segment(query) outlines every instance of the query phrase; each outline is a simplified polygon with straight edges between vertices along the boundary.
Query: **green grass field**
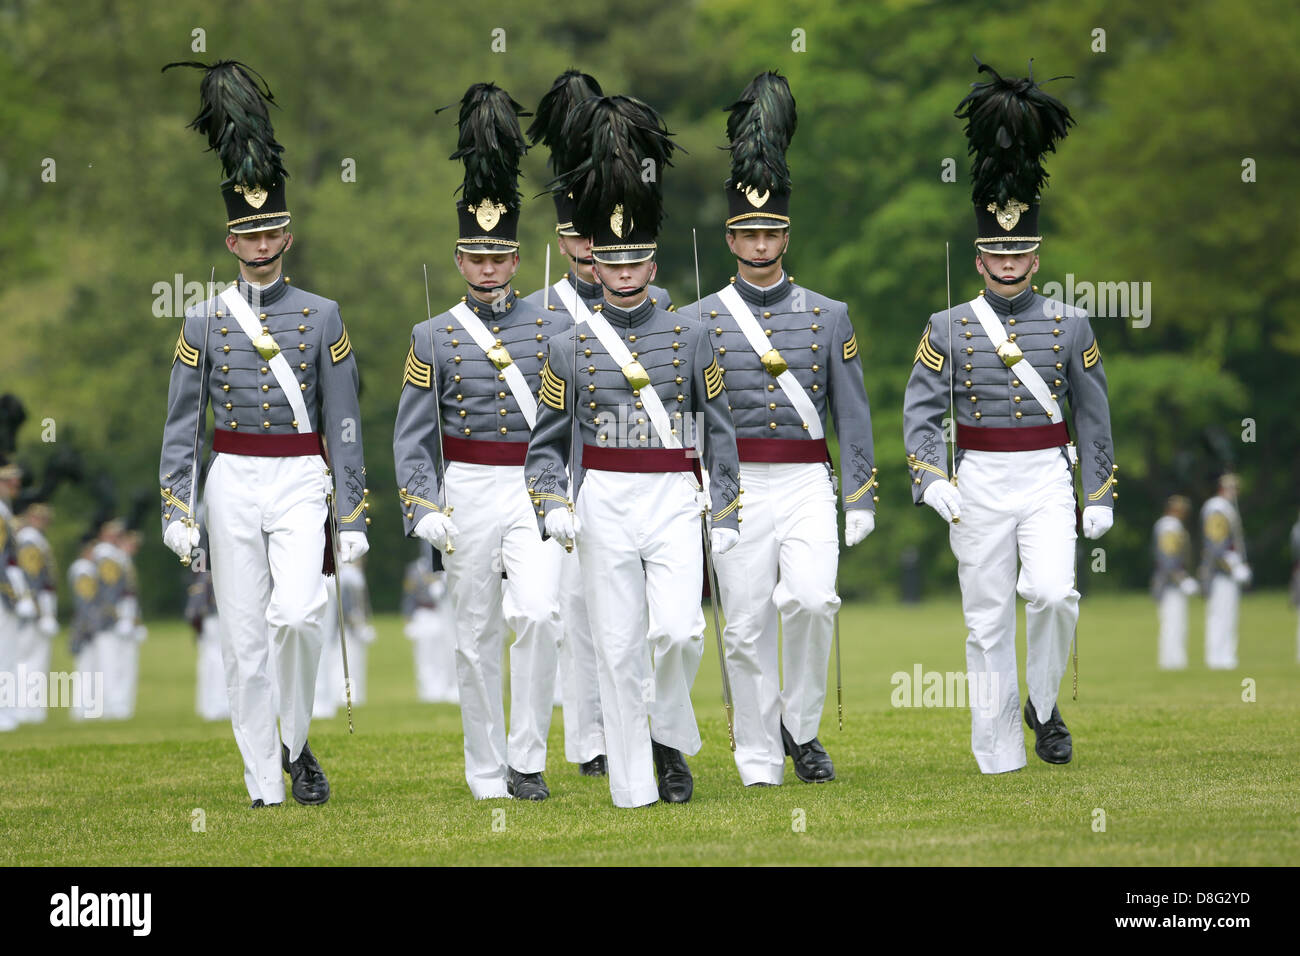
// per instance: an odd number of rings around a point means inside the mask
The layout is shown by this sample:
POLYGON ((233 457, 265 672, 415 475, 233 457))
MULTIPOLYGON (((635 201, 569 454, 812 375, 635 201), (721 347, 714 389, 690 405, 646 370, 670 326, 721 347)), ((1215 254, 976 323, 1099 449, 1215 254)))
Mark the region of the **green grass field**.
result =
MULTIPOLYGON (((820 737, 836 762, 838 781, 821 786, 800 784, 789 767, 782 788, 742 789, 729 753, 712 635, 694 692, 705 748, 690 761, 696 778, 695 798, 687 805, 618 810, 611 805, 606 780, 583 778, 563 758, 561 712, 555 712, 547 777, 553 796, 543 804, 472 800, 464 783, 459 712, 454 706, 420 704, 415 698, 411 651, 395 617, 381 617, 371 656, 370 703, 356 711, 356 735, 349 737, 344 717, 317 723, 310 738, 334 789, 325 807, 284 806, 260 813, 248 810, 241 764, 228 723, 204 724, 193 713, 194 651, 186 626, 155 622, 142 652, 140 701, 133 722, 77 726, 60 710, 43 725, 0 736, 0 865, 618 864, 1293 865, 1300 863, 1300 741, 1300 682, 1294 614, 1281 594, 1256 594, 1242 602, 1240 669, 1211 673, 1201 667, 1201 602, 1193 603, 1190 671, 1171 674, 1156 670, 1154 605, 1142 595, 1086 598, 1081 620, 1079 701, 1070 701, 1070 675, 1063 682, 1061 709, 1076 742, 1073 764, 1049 767, 1031 753, 1023 771, 989 778, 978 773, 969 749, 969 715, 966 709, 891 707, 891 673, 964 670, 963 630, 957 601, 849 606, 842 612, 845 730, 836 730, 833 681, 820 737), (1253 679, 1255 702, 1243 702, 1243 680, 1253 679), (196 810, 203 810, 204 830, 195 832, 196 810)), ((60 648, 55 669, 71 666, 60 648)))

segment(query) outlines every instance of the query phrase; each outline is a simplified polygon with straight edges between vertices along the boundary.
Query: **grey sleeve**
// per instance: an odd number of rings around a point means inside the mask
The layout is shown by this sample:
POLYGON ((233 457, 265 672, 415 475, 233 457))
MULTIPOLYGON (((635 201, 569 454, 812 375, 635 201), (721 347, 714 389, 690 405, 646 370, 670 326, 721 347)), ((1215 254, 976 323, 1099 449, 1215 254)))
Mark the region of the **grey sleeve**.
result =
POLYGON ((195 433, 200 424, 206 422, 208 399, 208 379, 211 367, 210 362, 201 361, 201 353, 206 347, 204 332, 207 321, 204 315, 187 312, 175 347, 170 377, 160 465, 161 516, 163 530, 171 522, 189 517, 195 433))
POLYGON ((1106 378, 1096 337, 1085 314, 1080 313, 1074 319, 1075 327, 1067 366, 1070 389, 1069 401, 1073 420, 1083 492, 1082 507, 1097 506, 1114 507, 1117 478, 1110 421, 1106 378))
POLYGON ((1233 569, 1227 558, 1228 553, 1234 550, 1234 539, 1232 522, 1229 516, 1220 508, 1212 508, 1202 511, 1202 540, 1203 544, 1202 573, 1207 578, 1217 573, 1230 573, 1233 569))
POLYGON ((318 385, 320 397, 320 420, 316 425, 325 440, 334 481, 339 531, 367 532, 366 483, 358 392, 359 378, 355 355, 336 304, 332 302, 324 321, 322 347, 318 354, 318 385))
POLYGON ((704 463, 710 478, 710 506, 713 526, 739 530, 741 500, 738 455, 734 422, 728 406, 722 373, 707 332, 702 326, 697 326, 692 385, 693 412, 703 417, 704 430, 702 447, 704 463))
POLYGON ((914 364, 905 391, 903 415, 904 445, 907 455, 914 502, 920 505, 925 489, 933 480, 949 478, 943 424, 949 408, 950 384, 949 323, 946 312, 931 316, 915 353, 914 364))
POLYGON ((1154 572, 1152 586, 1153 591, 1158 596, 1165 586, 1178 583, 1185 576, 1186 564, 1187 534, 1179 533, 1169 528, 1162 530, 1158 523, 1153 538, 1154 572))
POLYGON ((546 513, 555 508, 568 507, 567 490, 567 471, 573 439, 573 404, 575 400, 575 378, 572 367, 573 332, 552 336, 548 342, 548 356, 542 371, 540 394, 536 422, 531 435, 524 468, 524 474, 528 493, 536 511, 541 532, 545 539, 544 518, 546 513))
POLYGON ((854 328, 845 310, 837 314, 830 347, 833 354, 827 358, 829 406, 839 444, 843 503, 845 509, 875 510, 877 484, 870 410, 854 328))
POLYGON ((441 453, 441 424, 436 413, 437 397, 432 389, 437 386, 431 359, 430 323, 426 321, 415 326, 412 333, 394 429, 393 452, 405 533, 411 536, 416 525, 429 513, 440 511, 438 457, 441 453))

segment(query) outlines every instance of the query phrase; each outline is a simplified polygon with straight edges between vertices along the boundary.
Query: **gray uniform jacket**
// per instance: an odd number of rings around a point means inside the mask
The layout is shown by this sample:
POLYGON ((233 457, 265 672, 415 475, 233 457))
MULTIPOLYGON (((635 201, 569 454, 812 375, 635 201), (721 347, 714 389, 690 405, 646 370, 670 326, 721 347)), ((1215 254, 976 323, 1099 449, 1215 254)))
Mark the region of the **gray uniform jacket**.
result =
POLYGON ((133 577, 126 554, 114 545, 102 541, 93 548, 91 558, 94 562, 97 579, 97 588, 94 623, 96 633, 114 629, 119 620, 119 612, 123 609, 122 602, 129 597, 134 597, 133 577))
POLYGON ((1190 537, 1181 521, 1172 515, 1164 515, 1156 523, 1153 530, 1153 552, 1154 570, 1151 587, 1153 596, 1158 600, 1166 588, 1179 586, 1180 582, 1187 576, 1192 565, 1192 547, 1190 537))
POLYGON ((1215 575, 1232 575, 1232 565, 1228 555, 1235 554, 1242 562, 1246 562, 1246 548, 1240 518, 1236 507, 1225 498, 1215 495, 1204 504, 1201 511, 1202 531, 1202 560, 1199 573, 1206 587, 1215 575))
POLYGON ((99 596, 99 581, 94 560, 80 556, 69 568, 68 575, 73 601, 73 615, 69 638, 69 651, 75 654, 92 639, 97 632, 105 629, 101 624, 101 602, 99 596))
MULTIPOLYGON (((929 482, 948 476, 944 421, 949 414, 950 376, 959 427, 1014 429, 1056 425, 1012 370, 1004 365, 967 302, 953 306, 950 321, 945 310, 931 316, 916 352, 904 399, 904 436, 915 502, 919 504, 929 482)), ((1087 312, 1039 295, 1029 287, 1010 300, 989 291, 981 293, 1060 405, 1068 402, 1067 419, 1072 418, 1083 491, 1082 505, 1113 507, 1116 479, 1105 371, 1087 312)), ((956 457, 959 464, 964 451, 958 446, 956 457)))
MULTIPOLYGON (((212 404, 216 430, 269 435, 297 434, 294 412, 269 367, 219 299, 215 298, 188 310, 174 354, 160 468, 163 525, 187 517, 196 415, 206 415, 198 400, 212 404), (206 365, 200 360, 207 324, 206 365)), ((366 486, 358 395, 358 371, 352 347, 335 302, 291 286, 283 276, 260 291, 239 280, 239 288, 281 350, 297 382, 314 430, 324 438, 334 479, 339 530, 366 532, 366 486)))
POLYGON ((201 635, 204 619, 218 613, 210 571, 193 572, 189 577, 193 580, 188 583, 185 617, 195 629, 196 635, 201 635))
MULTIPOLYGON (((875 472, 870 410, 855 333, 846 304, 801 287, 785 276, 777 288, 764 291, 735 276, 731 282, 812 402, 824 430, 829 416, 839 441, 843 482, 842 492, 845 509, 875 510, 875 472)), ((766 369, 717 293, 679 310, 679 315, 703 322, 718 355, 738 439, 808 439, 808 432, 797 410, 766 369)))
POLYGON ((15 523, 10 509, 6 502, 0 501, 0 606, 11 612, 24 594, 14 587, 22 579, 17 570, 16 535, 15 523))
MULTIPOLYGON (((651 441, 652 429, 642 403, 620 367, 591 332, 573 330, 553 338, 543 373, 542 402, 525 466, 525 477, 542 525, 546 511, 566 505, 566 474, 571 448, 581 444, 613 448, 663 447, 651 441), (572 432, 575 418, 581 442, 574 440, 572 432)), ((645 371, 668 416, 672 430, 682 439, 688 415, 703 423, 703 436, 687 434, 683 446, 700 448, 710 479, 711 509, 715 526, 738 529, 740 500, 734 423, 727 407, 721 372, 706 330, 696 322, 654 306, 648 299, 629 311, 603 304, 601 313, 645 371)))
MULTIPOLYGON (((443 434, 472 441, 528 443, 531 429, 502 372, 448 311, 413 327, 394 433, 394 459, 406 534, 411 535, 416 525, 433 510, 439 510, 439 477, 437 456, 441 450, 443 434), (430 352, 432 335, 437 362, 436 381, 442 422, 435 416, 434 377, 430 352)), ((566 312, 546 312, 523 301, 512 291, 491 306, 471 297, 463 299, 491 333, 499 339, 536 397, 550 337, 572 326, 566 312)))
POLYGON ((31 526, 24 526, 16 534, 16 557, 17 565, 25 580, 28 593, 34 598, 39 615, 53 617, 56 610, 56 597, 55 568, 53 554, 47 539, 39 529, 31 526))

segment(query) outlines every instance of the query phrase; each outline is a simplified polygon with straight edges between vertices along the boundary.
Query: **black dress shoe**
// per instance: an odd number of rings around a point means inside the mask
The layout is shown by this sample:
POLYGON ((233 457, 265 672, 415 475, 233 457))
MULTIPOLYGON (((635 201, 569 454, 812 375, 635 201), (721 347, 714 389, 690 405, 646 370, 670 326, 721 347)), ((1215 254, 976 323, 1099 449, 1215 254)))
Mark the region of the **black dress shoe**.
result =
POLYGON ((782 722, 781 731, 785 752, 793 759, 796 776, 803 782, 816 783, 828 782, 835 779, 833 762, 816 737, 804 744, 797 744, 782 722))
POLYGON ((605 754, 599 754, 591 760, 580 764, 579 769, 580 774, 584 776, 595 777, 603 777, 607 775, 607 759, 605 754))
POLYGON ((652 740, 652 753, 658 779, 658 789, 661 800, 670 803, 684 803, 689 801, 693 793, 693 780, 690 769, 680 751, 660 744, 652 740))
POLYGON ((330 796, 330 786, 322 769, 305 741, 298 759, 290 763, 288 748, 282 744, 282 768, 291 776, 292 794, 297 802, 304 805, 316 805, 326 803, 330 796))
POLYGON ((509 795, 516 799, 538 801, 546 800, 550 794, 541 772, 524 774, 508 767, 507 778, 507 791, 509 795))
POLYGON ((774 787, 778 785, 770 782, 760 781, 745 785, 745 786, 750 788, 755 787, 774 787))
POLYGON ((1046 762, 1054 764, 1066 764, 1072 760, 1072 738, 1055 704, 1047 722, 1039 722, 1032 702, 1027 700, 1024 710, 1024 714, 1027 724, 1035 731, 1036 737, 1035 750, 1038 756, 1046 762))

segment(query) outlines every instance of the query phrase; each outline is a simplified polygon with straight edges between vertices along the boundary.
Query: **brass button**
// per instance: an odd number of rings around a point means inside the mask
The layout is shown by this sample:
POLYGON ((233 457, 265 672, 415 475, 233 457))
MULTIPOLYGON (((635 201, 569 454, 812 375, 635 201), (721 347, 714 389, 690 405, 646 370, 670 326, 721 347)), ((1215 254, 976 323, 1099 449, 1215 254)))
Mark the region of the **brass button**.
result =
POLYGON ((675 383, 680 385, 681 384, 682 384, 684 380, 681 376, 677 376, 675 379, 675 383))
POLYGON ((973 354, 973 347, 968 346, 965 350, 967 354, 973 354))
MULTIPOLYGON (((305 392, 307 389, 307 383, 300 383, 300 390, 305 392)), ((263 388, 265 390, 268 388, 264 385, 263 388)))
POLYGON ((820 390, 819 389, 819 385, 818 384, 814 384, 811 386, 811 390, 815 392, 820 390))
POLYGON ((1018 404, 1022 401, 1021 396, 1017 396, 1019 395, 1013 397, 1013 399, 1014 403, 1018 404))
POLYGON ((763 314, 764 319, 772 317, 770 311, 765 311, 763 314))
POLYGON ((507 410, 506 408, 502 408, 500 409, 499 410, 499 414, 503 417, 507 415, 507 410))
POLYGON ((541 333, 537 333, 535 337, 535 340, 539 342, 543 341, 544 337, 541 333))
POLYGON ((777 429, 777 423, 773 421, 769 423, 769 428, 773 430, 777 429))
POLYGON ((643 409, 643 404, 641 401, 637 401, 636 403, 635 401, 635 408, 639 410, 643 409))
POLYGON ((1053 330, 1053 335, 1058 337, 1061 333, 1061 329, 1057 328, 1053 330))
POLYGON ((227 344, 222 347, 222 351, 227 354, 231 351, 231 347, 227 344))
POLYGON ((633 333, 634 334, 629 334, 628 339, 629 342, 635 342, 637 338, 637 336, 633 333))
POLYGON ((1013 378, 1012 385, 1014 387, 1019 387, 1021 384, 1019 380, 1013 378))
POLYGON ((1058 378, 1054 380, 1054 386, 1058 387, 1062 384, 1062 380, 1058 378))
POLYGON ((269 410, 269 403, 265 402, 261 404, 264 410, 269 410))
POLYGON ((1062 370, 1063 366, 1062 363, 1058 362, 1055 364, 1055 368, 1059 371, 1059 370, 1062 370))
POLYGON ((969 331, 964 332, 964 338, 969 339, 973 337, 973 332, 969 331))
POLYGON ((224 336, 228 334, 228 328, 224 327, 223 326, 220 330, 220 335, 224 336))
POLYGON ((536 358, 540 360, 544 359, 545 355, 541 352, 537 352, 536 354, 536 358))
POLYGON ((978 420, 982 418, 982 413, 978 411, 977 410, 974 414, 974 419, 978 420))
POLYGON ((1015 417, 1016 419, 1020 419, 1023 417, 1022 413, 1018 409, 1015 413, 1015 417))
POLYGON ((220 370, 224 373, 228 373, 229 371, 229 366, 227 365, 223 365, 220 370))
POLYGON ((962 317, 960 321, 962 325, 967 325, 969 321, 969 319, 965 317, 962 317))
POLYGON ((262 366, 260 369, 260 373, 264 375, 268 374, 269 370, 267 366, 262 366))
POLYGON ((587 337, 584 333, 580 333, 578 337, 579 342, 585 342, 587 337))
POLYGON ((453 357, 454 364, 461 364, 462 360, 461 356, 457 355, 453 357))
POLYGON ((461 381, 461 377, 457 374, 455 375, 454 376, 454 382, 458 383, 461 381))
POLYGON ((772 402, 768 404, 769 410, 775 410, 777 406, 776 403, 772 402))
POLYGON ((506 396, 506 392, 504 391, 499 391, 498 394, 498 398, 503 400, 506 396))
POLYGON ((978 398, 974 395, 970 395, 972 396, 969 396, 969 400, 973 403, 977 402, 978 398))
POLYGON ((819 330, 819 325, 815 323, 811 324, 811 329, 814 333, 815 332, 819 330))
POLYGON ((299 368, 300 366, 300 370, 306 370, 308 367, 307 363, 303 362, 301 362, 299 368))
POLYGON ((676 341, 675 340, 672 344, 672 348, 675 350, 679 350, 680 348, 680 343, 676 341))
POLYGON ((298 332, 302 333, 306 331, 306 326, 302 324, 301 323, 298 327, 298 332))
POLYGON ((584 357, 591 357, 593 351, 589 348, 585 349, 583 353, 584 357))
POLYGON ((964 366, 964 370, 967 371, 971 371, 973 367, 970 363, 966 363, 964 366))
POLYGON ((228 411, 233 409, 233 404, 230 402, 226 402, 224 406, 228 411))
POLYGON ((1058 343, 1053 345, 1053 351, 1058 352, 1062 349, 1062 346, 1058 343))
POLYGON ((964 381, 964 387, 968 388, 972 387, 972 381, 968 379, 964 381))
POLYGON ((463 429, 463 434, 467 436, 471 435, 471 429, 467 427, 463 429))
POLYGON ((1010 333, 1008 337, 1009 341, 1015 342, 1017 335, 1017 333, 1010 333))
POLYGON ((259 319, 264 320, 267 318, 267 314, 265 312, 261 312, 260 314, 259 312, 259 319))
POLYGON ((265 392, 269 391, 269 385, 265 384, 261 386, 261 391, 265 392))
POLYGON ((1015 318, 1011 318, 1008 320, 1008 324, 1013 326, 1017 323, 1015 318))
POLYGON ((229 424, 230 428, 237 431, 238 425, 238 421, 232 421, 229 424))
POLYGON ((500 433, 500 434, 504 435, 508 433, 507 427, 503 426, 499 429, 500 433))
POLYGON ((226 392, 227 392, 231 389, 230 388, 229 384, 223 384, 222 386, 222 390, 226 392))
POLYGON ((820 370, 820 366, 818 364, 814 363, 811 367, 812 372, 817 372, 820 370))
POLYGON ((725 346, 720 346, 719 349, 719 354, 721 355, 725 355, 727 350, 725 346))
POLYGON ((588 384, 587 389, 589 392, 593 392, 597 389, 593 382, 593 384, 588 384))
POLYGON ((306 347, 306 343, 299 343, 298 348, 299 351, 305 351, 306 347))
POLYGON ((540 317, 536 319, 536 325, 541 326, 544 324, 544 320, 540 317))
POLYGON ((679 393, 676 397, 676 399, 679 403, 684 402, 684 395, 683 395, 679 393))
POLYGON ((269 429, 270 425, 270 421, 263 421, 262 425, 264 429, 269 429))
POLYGON ((453 338, 451 341, 451 345, 454 347, 458 347, 460 343, 458 339, 453 338))
MULTIPOLYGON (((721 327, 716 327, 715 330, 715 334, 720 336, 722 334, 722 330, 721 327)), ((711 314, 716 316, 716 313, 711 313, 711 314)))

